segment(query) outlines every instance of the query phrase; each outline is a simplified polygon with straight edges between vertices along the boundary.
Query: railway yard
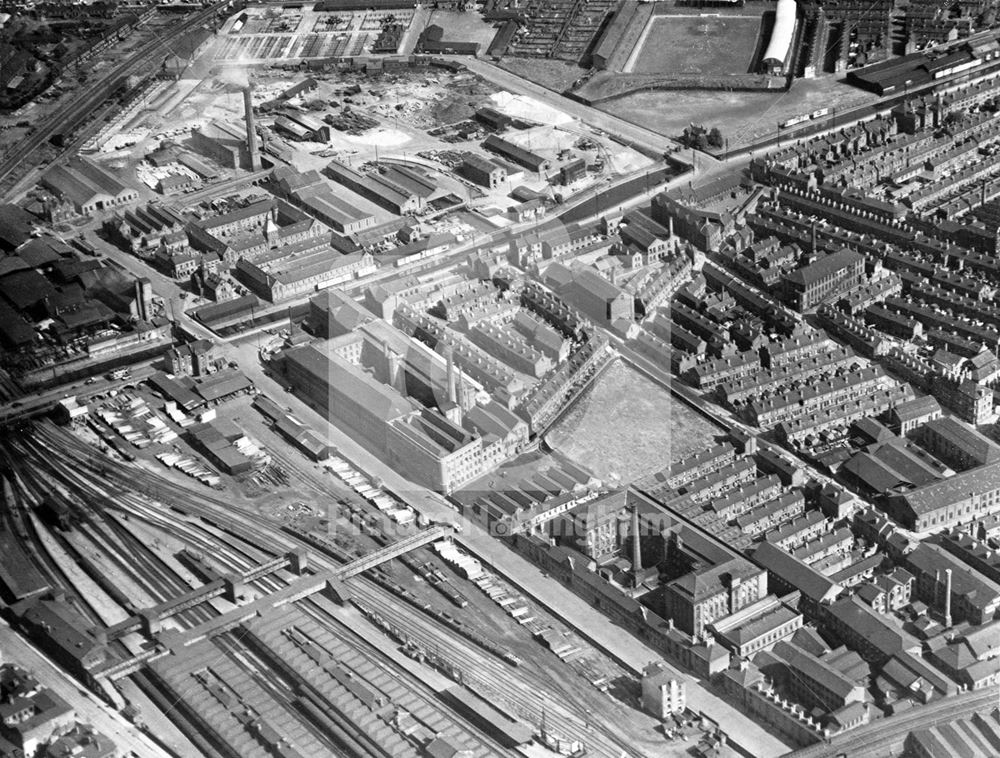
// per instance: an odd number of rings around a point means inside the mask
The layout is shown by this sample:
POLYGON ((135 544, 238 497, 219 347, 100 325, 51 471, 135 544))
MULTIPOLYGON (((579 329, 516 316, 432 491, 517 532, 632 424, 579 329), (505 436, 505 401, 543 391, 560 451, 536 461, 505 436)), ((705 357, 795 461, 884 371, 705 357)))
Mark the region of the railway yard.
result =
MULTIPOLYGON (((322 591, 218 632, 198 633, 239 609, 222 598, 211 598, 160 618, 161 632, 146 638, 134 630, 108 643, 109 671, 158 651, 130 677, 155 701, 180 698, 168 714, 205 754, 226 754, 223 744, 243 755, 265 754, 267 739, 284 740, 301 755, 335 754, 344 744, 391 756, 416 755, 432 734, 480 755, 512 755, 441 703, 442 694, 464 686, 530 731, 545 725, 551 739, 585 742, 591 755, 663 755, 665 743, 651 720, 632 710, 638 683, 600 653, 562 629, 541 610, 529 607, 530 621, 516 621, 478 587, 444 568, 447 564, 426 547, 343 583, 341 604, 332 602, 322 591), (569 639, 572 661, 565 663, 536 640, 544 630, 569 639), (388 644, 414 659, 403 666, 385 651, 388 644), (437 586, 420 577, 433 562, 437 586), (627 721, 629 741, 620 737, 627 721), (378 627, 374 637, 363 632, 378 627)), ((66 601, 87 623, 114 628, 144 609, 161 607, 220 578, 251 571, 297 549, 308 549, 309 571, 335 571, 342 563, 378 550, 386 540, 375 530, 352 528, 351 519, 372 516, 356 506, 339 517, 332 530, 327 519, 306 518, 282 528, 275 520, 241 508, 200 485, 178 482, 110 460, 72 432, 44 423, 10 436, 4 444, 6 528, 25 537, 29 560, 11 556, 4 566, 23 565, 18 592, 28 598, 46 587, 64 590, 66 601), (262 552, 260 535, 270 533, 272 549, 262 552)), ((248 595, 263 597, 286 590, 298 577, 280 568, 245 584, 248 595)), ((305 486, 329 492, 329 479, 302 466, 305 486)), ((119 674, 89 671, 107 692, 119 674)))

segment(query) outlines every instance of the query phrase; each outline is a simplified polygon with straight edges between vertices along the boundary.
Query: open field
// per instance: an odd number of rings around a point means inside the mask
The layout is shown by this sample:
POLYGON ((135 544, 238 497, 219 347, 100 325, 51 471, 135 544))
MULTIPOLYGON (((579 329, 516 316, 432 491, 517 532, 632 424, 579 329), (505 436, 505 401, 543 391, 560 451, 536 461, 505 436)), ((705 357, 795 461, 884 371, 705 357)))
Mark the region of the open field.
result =
POLYGON ((686 456, 706 445, 717 430, 681 403, 675 402, 671 395, 619 360, 608 369, 548 435, 548 442, 552 447, 604 479, 618 478, 623 482, 629 482, 660 470, 672 461, 686 456))
POLYGON ((638 92, 599 104, 597 108, 667 136, 677 136, 692 122, 718 127, 734 148, 773 134, 777 129, 777 123, 792 116, 813 111, 822 107, 846 108, 874 102, 878 96, 839 83, 832 76, 810 80, 797 80, 788 92, 737 92, 684 90, 638 92))
POLYGON ((653 17, 625 67, 625 72, 639 74, 662 73, 712 75, 749 72, 757 47, 761 24, 760 16, 722 16, 670 15, 653 17))

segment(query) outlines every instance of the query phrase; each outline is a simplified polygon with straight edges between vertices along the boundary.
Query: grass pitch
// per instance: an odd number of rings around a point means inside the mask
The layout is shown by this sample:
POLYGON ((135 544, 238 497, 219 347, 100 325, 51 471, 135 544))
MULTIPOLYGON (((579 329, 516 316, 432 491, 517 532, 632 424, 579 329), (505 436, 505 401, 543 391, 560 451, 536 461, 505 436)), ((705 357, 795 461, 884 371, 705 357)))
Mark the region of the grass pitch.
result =
POLYGON ((761 29, 761 18, 757 16, 666 15, 653 18, 650 27, 644 35, 630 71, 635 74, 693 74, 706 76, 749 73, 753 62, 761 29))

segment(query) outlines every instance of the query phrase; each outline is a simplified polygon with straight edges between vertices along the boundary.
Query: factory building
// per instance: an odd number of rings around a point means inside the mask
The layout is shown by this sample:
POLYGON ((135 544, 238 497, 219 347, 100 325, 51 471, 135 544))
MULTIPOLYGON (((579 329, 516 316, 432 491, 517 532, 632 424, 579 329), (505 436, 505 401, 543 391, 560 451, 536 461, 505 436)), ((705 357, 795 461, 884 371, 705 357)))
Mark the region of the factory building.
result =
POLYGON ((513 163, 542 176, 549 170, 551 164, 549 160, 540 155, 494 135, 489 135, 482 144, 483 148, 492 152, 513 163))
POLYGON ((274 124, 276 128, 297 140, 327 143, 331 135, 329 126, 321 121, 310 116, 296 111, 289 110, 283 112, 275 118, 274 124))
POLYGON ((359 209, 344 199, 341 193, 337 193, 317 171, 311 170, 301 173, 289 167, 278 167, 272 176, 276 191, 317 219, 341 234, 352 235, 375 226, 375 216, 359 209))
POLYGON ((782 280, 786 299, 791 306, 800 312, 808 311, 862 283, 864 275, 864 257, 855 251, 846 248, 837 252, 823 256, 816 261, 785 275, 782 280))
POLYGON ((274 302, 303 295, 318 290, 357 279, 373 272, 378 268, 369 252, 342 254, 326 244, 317 248, 312 241, 307 241, 274 249, 254 260, 242 259, 236 263, 235 276, 258 296, 274 302), (311 250, 302 250, 305 245, 311 250))
POLYGON ((473 408, 469 414, 444 415, 401 394, 402 357, 390 351, 388 358, 391 384, 381 382, 361 365, 344 358, 335 349, 306 346, 287 350, 283 355, 284 371, 291 384, 339 425, 352 433, 368 448, 404 475, 425 486, 447 493, 480 476, 519 450, 527 441, 527 426, 511 413, 493 403, 481 408, 473 408))
POLYGON ((462 175, 479 185, 492 189, 501 188, 508 177, 506 168, 498 163, 471 153, 466 153, 463 159, 461 170, 462 175))
POLYGON ((95 163, 83 158, 74 158, 64 165, 53 166, 42 177, 41 184, 61 200, 71 205, 78 214, 90 215, 98 211, 108 210, 128 205, 137 201, 139 196, 137 191, 122 182, 109 172, 95 163))
POLYGON ((616 328, 623 332, 635 322, 634 298, 622 289, 603 277, 591 268, 584 268, 573 270, 557 263, 549 266, 546 270, 546 277, 560 296, 595 322, 604 326, 616 328))
MULTIPOLYGON (((423 208, 426 199, 438 189, 432 184, 423 179, 419 192, 401 182, 392 180, 405 169, 394 168, 384 173, 365 173, 359 172, 337 161, 332 161, 326 168, 326 174, 335 181, 361 196, 399 215, 417 212, 423 208)), ((408 174, 415 175, 415 172, 406 170, 408 174)))

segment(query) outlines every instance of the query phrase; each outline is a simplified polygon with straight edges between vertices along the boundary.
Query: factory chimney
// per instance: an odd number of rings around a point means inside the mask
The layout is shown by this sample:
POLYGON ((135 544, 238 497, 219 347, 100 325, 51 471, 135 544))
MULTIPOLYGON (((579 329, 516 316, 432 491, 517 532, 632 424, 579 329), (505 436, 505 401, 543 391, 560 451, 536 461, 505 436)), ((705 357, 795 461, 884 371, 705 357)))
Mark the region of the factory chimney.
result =
POLYGON ((640 538, 640 528, 639 509, 637 504, 632 507, 631 521, 633 541, 632 550, 632 558, 635 587, 639 586, 641 579, 642 568, 640 538))
POLYGON ((249 85, 243 89, 244 109, 244 114, 250 166, 250 171, 259 171, 261 168, 261 162, 255 130, 253 109, 252 102, 252 87, 249 85))
POLYGON ((453 352, 453 348, 449 345, 446 349, 447 371, 447 393, 448 401, 452 404, 457 404, 457 389, 455 368, 453 352))
POLYGON ((952 578, 952 569, 945 569, 945 587, 944 610, 944 624, 946 628, 952 627, 951 608, 952 578))

